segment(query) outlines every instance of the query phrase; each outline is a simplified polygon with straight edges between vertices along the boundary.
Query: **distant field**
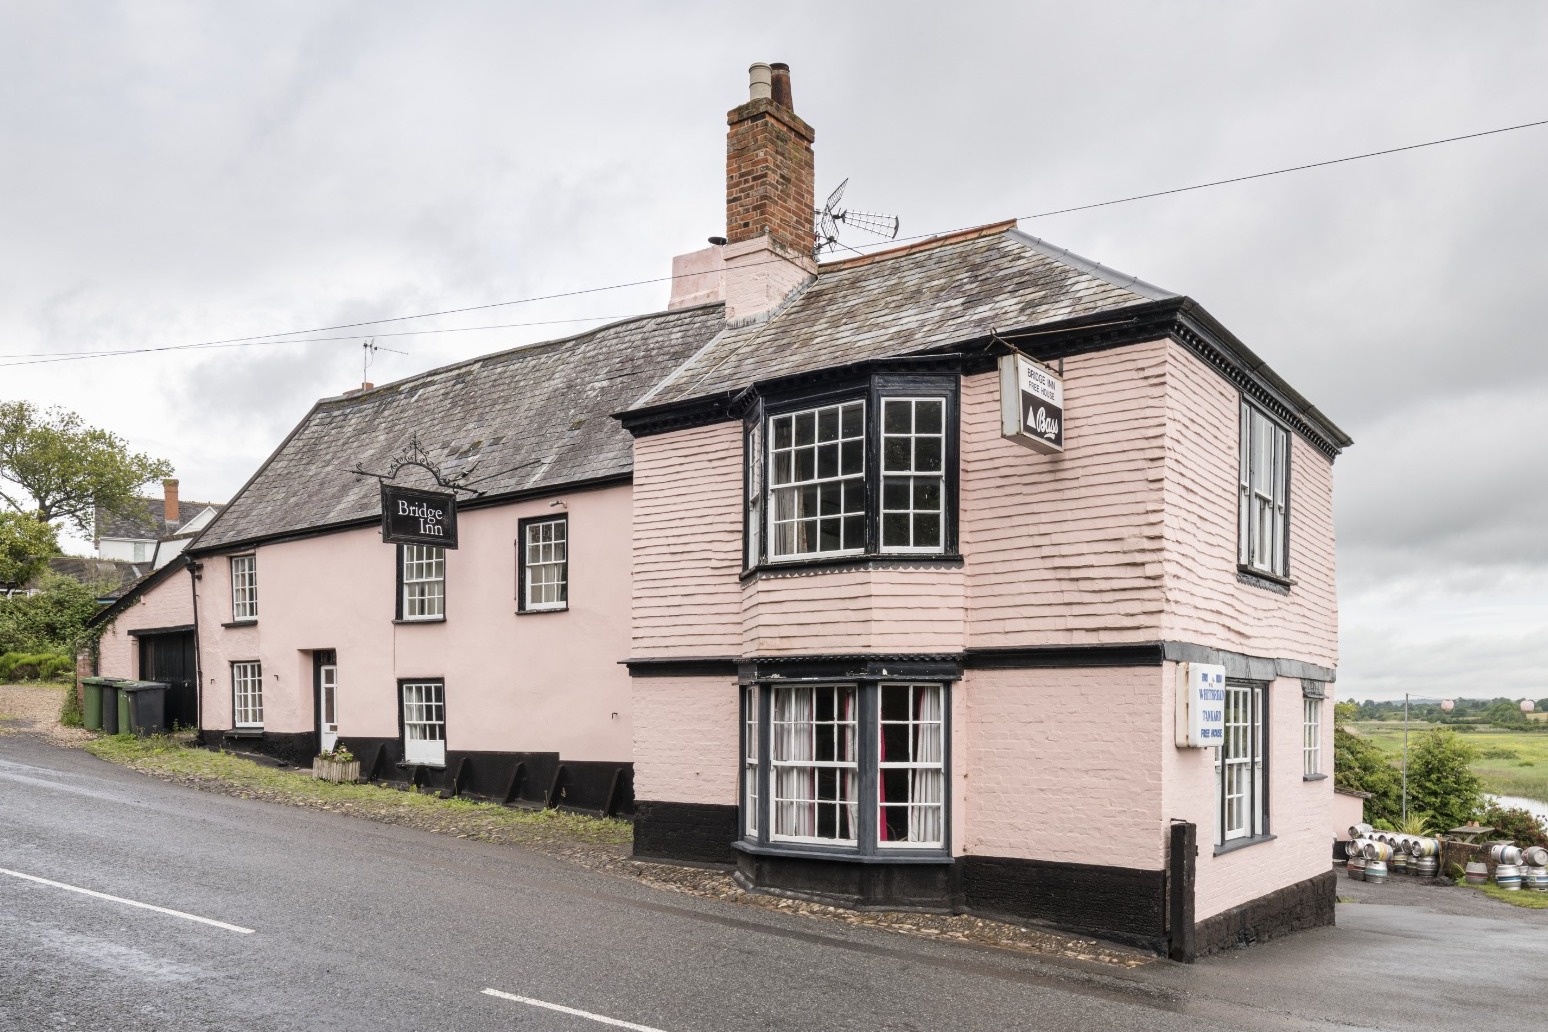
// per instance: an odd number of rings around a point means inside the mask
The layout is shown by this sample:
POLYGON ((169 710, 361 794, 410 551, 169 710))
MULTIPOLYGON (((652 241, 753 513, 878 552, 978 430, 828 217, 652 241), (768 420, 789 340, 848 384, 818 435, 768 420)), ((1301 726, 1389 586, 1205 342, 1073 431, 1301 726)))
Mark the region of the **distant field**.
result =
MULTIPOLYGON (((1483 781, 1486 791, 1496 794, 1527 797, 1548 802, 1548 734, 1505 731, 1497 729, 1480 729, 1459 735, 1481 755, 1472 767, 1483 781)), ((1351 724, 1352 729, 1369 739, 1397 760, 1402 756, 1403 726, 1402 721, 1364 721, 1351 724)), ((1413 734, 1438 726, 1413 720, 1409 725, 1411 746, 1413 734)))

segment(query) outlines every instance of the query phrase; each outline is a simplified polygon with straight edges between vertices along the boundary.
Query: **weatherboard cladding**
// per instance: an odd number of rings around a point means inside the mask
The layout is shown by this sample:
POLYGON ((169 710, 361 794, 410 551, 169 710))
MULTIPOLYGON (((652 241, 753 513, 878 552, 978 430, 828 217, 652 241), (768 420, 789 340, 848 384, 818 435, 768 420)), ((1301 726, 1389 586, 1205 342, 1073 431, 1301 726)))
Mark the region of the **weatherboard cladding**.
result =
POLYGON ((1004 330, 1060 321, 1178 296, 1065 252, 1001 223, 894 252, 822 266, 817 277, 768 320, 728 328, 632 408, 643 409, 739 389, 758 381, 871 359, 938 349, 1004 330))
MULTIPOLYGON (((522 347, 435 370, 359 394, 321 400, 193 545, 200 552, 375 518, 381 513, 377 480, 352 474, 357 464, 370 471, 386 471, 415 434, 432 461, 448 474, 477 465, 469 479, 487 498, 553 489, 631 474, 632 438, 609 414, 641 394, 704 345, 723 325, 723 305, 715 304, 640 317, 558 341, 522 347)), ((411 486, 429 486, 416 469, 406 476, 411 486)))

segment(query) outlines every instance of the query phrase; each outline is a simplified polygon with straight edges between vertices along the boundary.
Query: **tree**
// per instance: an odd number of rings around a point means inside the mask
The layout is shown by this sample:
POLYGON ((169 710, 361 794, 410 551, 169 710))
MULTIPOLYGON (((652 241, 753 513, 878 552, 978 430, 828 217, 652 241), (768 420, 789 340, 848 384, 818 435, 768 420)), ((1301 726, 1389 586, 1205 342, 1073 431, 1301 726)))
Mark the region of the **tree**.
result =
POLYGON ((1475 750, 1450 729, 1436 728, 1418 736, 1417 746, 1410 750, 1408 770, 1409 810, 1418 809, 1432 814, 1439 828, 1443 830, 1462 825, 1479 814, 1484 804, 1481 781, 1469 766, 1475 758, 1475 750))
POLYGON ((37 594, 0 599, 0 654, 11 652, 36 653, 71 653, 88 638, 84 623, 103 607, 97 600, 105 585, 84 585, 71 578, 55 575, 46 575, 37 594))
POLYGON ((166 461, 130 451, 125 441, 112 433, 85 425, 77 414, 57 407, 42 411, 27 401, 0 402, 0 480, 20 486, 21 492, 0 490, 0 499, 15 512, 49 525, 61 520, 75 526, 83 534, 92 534, 96 510, 130 516, 142 505, 137 496, 142 485, 171 476, 174 468, 166 461))
POLYGON ((1397 822, 1401 816, 1401 774, 1388 761, 1378 746, 1336 724, 1334 735, 1334 780, 1337 787, 1371 794, 1365 805, 1365 819, 1372 823, 1379 821, 1390 823, 1397 822))
POLYGON ((48 558, 60 553, 54 527, 18 513, 0 512, 0 586, 18 587, 46 568, 48 558))

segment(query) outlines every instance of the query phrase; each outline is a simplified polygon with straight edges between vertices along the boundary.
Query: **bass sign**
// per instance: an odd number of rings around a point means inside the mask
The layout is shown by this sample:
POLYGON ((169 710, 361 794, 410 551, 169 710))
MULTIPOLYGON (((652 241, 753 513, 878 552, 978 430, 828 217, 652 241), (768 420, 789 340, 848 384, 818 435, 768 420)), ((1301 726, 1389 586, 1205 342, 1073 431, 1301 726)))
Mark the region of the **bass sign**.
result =
POLYGON ((391 486, 384 483, 382 487, 382 538, 389 543, 432 545, 453 549, 457 548, 457 516, 455 495, 391 486))
POLYGON ((1000 380, 1003 436, 1038 451, 1050 453, 1061 453, 1064 449, 1064 396, 1062 379, 1042 364, 1018 353, 1000 358, 1000 380))

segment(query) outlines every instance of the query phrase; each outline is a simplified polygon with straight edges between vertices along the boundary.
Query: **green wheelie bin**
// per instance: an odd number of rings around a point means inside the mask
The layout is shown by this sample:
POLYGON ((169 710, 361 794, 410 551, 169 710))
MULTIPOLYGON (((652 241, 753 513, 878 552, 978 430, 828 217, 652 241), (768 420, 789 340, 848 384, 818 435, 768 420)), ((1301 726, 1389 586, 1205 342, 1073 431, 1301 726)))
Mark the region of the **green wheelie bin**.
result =
POLYGON ((83 713, 83 726, 89 730, 98 731, 102 730, 102 686, 100 680, 96 678, 84 678, 81 682, 83 713))

